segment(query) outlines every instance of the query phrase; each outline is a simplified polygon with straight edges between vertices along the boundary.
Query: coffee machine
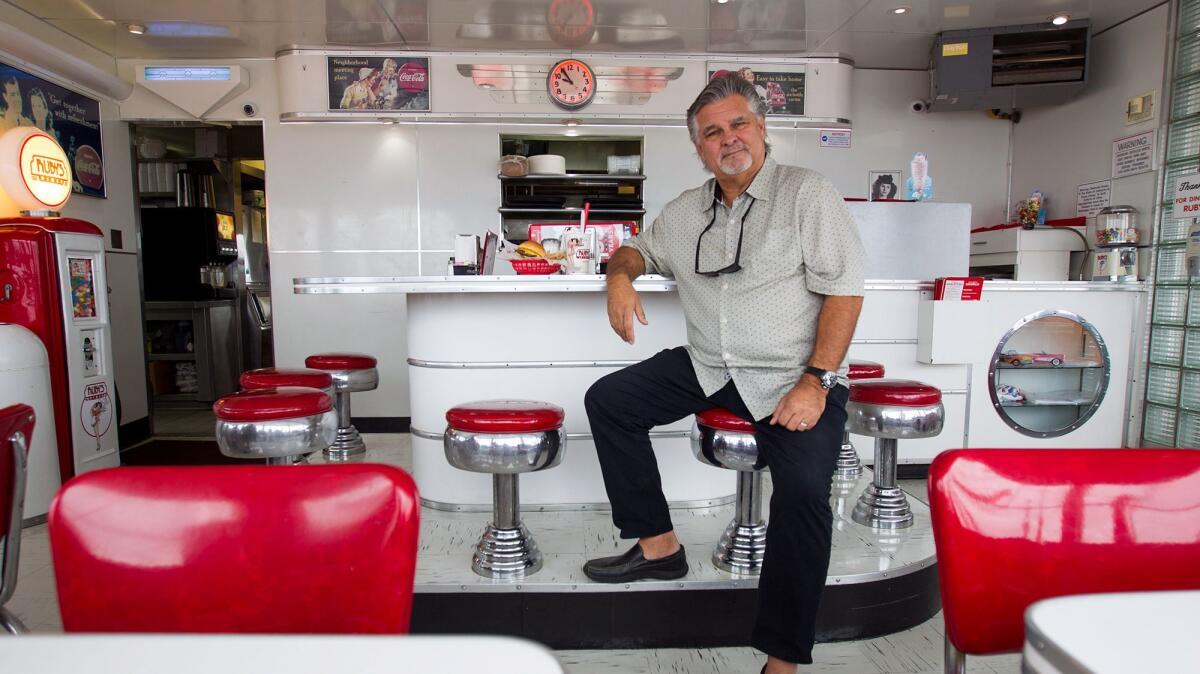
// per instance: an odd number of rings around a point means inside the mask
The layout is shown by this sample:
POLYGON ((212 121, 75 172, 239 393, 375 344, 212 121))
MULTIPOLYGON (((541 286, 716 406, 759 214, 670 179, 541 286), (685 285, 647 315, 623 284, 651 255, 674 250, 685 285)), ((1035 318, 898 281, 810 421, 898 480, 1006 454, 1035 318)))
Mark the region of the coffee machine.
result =
POLYGON ((146 301, 202 301, 235 296, 235 292, 227 290, 226 266, 238 258, 235 221, 232 213, 204 207, 179 207, 175 208, 141 208, 142 243, 145 295, 146 301))

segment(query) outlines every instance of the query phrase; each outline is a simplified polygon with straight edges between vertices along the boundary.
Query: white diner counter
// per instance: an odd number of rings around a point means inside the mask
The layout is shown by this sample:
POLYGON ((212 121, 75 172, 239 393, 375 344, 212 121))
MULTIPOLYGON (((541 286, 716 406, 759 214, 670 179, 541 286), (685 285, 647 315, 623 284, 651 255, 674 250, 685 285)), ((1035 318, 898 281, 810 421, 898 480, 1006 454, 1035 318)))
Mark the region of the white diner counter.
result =
MULTIPOLYGON (((583 404, 584 392, 599 377, 686 341, 685 324, 672 279, 650 275, 636 280, 649 325, 637 325, 635 345, 624 344, 611 330, 607 318, 603 276, 336 277, 294 279, 296 294, 405 294, 414 475, 427 506, 448 509, 489 509, 492 499, 490 475, 462 472, 447 465, 441 446, 445 410, 459 403, 487 398, 523 398, 548 401, 565 408, 568 439, 565 460, 554 469, 522 476, 522 505, 530 508, 605 507, 607 501, 583 404)), ((1128 424, 1134 350, 1142 343, 1139 328, 1145 300, 1145 285, 1074 282, 986 282, 982 302, 932 302, 932 283, 913 281, 868 281, 863 311, 850 350, 850 357, 883 362, 889 377, 917 379, 942 388, 947 420, 940 437, 900 443, 900 463, 927 464, 944 449, 968 446, 1025 447, 1078 447, 1121 446, 1128 424), (1105 394, 1092 416, 1068 434, 1041 438, 1016 431, 999 416, 990 397, 989 368, 1001 337, 1021 320, 1046 309, 1080 315, 1096 328, 1107 348, 1109 380, 1105 394), (948 322, 945 307, 963 312, 948 322)), ((651 432, 667 498, 675 508, 727 502, 734 492, 735 473, 705 466, 691 456, 688 435, 693 421, 689 418, 651 432)), ((872 439, 854 436, 855 445, 864 460, 872 461, 872 439)))

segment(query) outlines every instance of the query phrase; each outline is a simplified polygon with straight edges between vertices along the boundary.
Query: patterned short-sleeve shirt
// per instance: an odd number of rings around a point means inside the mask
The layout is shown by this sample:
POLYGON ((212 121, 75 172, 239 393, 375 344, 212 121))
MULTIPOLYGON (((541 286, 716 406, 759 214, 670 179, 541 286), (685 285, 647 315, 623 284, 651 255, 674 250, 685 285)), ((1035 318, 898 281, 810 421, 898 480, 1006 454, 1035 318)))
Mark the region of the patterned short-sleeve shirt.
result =
MULTIPOLYGON (((646 231, 625 244, 641 253, 648 271, 674 277, 687 322, 688 350, 704 393, 711 396, 732 378, 754 418, 768 418, 784 395, 798 382, 813 352, 819 315, 825 295, 863 296, 865 253, 855 224, 832 182, 813 170, 778 164, 768 156, 748 189, 726 208, 714 178, 672 200, 646 231), (735 260, 741 237, 740 270, 711 277, 697 274, 725 268, 735 260)), ((845 376, 845 362, 838 372, 845 376)))

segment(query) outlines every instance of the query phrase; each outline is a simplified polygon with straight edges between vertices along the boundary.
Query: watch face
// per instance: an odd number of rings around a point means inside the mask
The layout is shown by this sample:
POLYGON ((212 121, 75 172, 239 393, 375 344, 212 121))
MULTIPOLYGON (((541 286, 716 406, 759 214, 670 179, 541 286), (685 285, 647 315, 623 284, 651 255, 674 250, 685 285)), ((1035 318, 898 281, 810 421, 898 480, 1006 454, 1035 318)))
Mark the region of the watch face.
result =
POLYGON ((547 26, 552 39, 559 44, 570 47, 580 47, 591 41, 595 31, 595 13, 591 0, 551 0, 547 10, 547 26))
POLYGON ((551 70, 548 77, 548 92, 553 102, 564 109, 576 110, 585 106, 590 103, 595 94, 596 86, 594 74, 590 66, 576 59, 569 59, 558 62, 551 70))
POLYGON ((821 380, 822 386, 827 389, 831 389, 837 385, 837 377, 836 373, 827 370, 823 376, 822 374, 821 380))

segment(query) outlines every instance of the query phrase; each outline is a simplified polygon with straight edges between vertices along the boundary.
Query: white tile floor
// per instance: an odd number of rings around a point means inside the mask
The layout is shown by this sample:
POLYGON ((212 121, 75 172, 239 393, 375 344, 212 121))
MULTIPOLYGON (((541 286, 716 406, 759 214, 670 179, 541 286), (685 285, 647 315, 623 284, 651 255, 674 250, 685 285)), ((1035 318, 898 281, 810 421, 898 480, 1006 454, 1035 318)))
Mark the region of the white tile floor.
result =
MULTIPOLYGON (((819 644, 814 655, 817 664, 801 668, 803 672, 835 672, 851 674, 910 673, 934 673, 942 671, 943 622, 940 613, 928 621, 903 632, 868 640, 819 644)), ((556 652, 568 673, 575 674, 595 674, 621 672, 708 674, 759 671, 764 657, 750 647, 706 649, 579 650, 556 652)), ((59 616, 46 525, 40 525, 23 530, 21 556, 16 593, 6 606, 34 632, 60 632, 62 628, 59 616)), ((995 673, 1015 673, 1021 671, 1019 654, 984 658, 968 658, 968 672, 995 673)), ((367 435, 367 445, 408 456, 408 435, 384 435, 367 435)), ((926 500, 924 480, 906 480, 901 483, 905 490, 921 501, 926 500)))

